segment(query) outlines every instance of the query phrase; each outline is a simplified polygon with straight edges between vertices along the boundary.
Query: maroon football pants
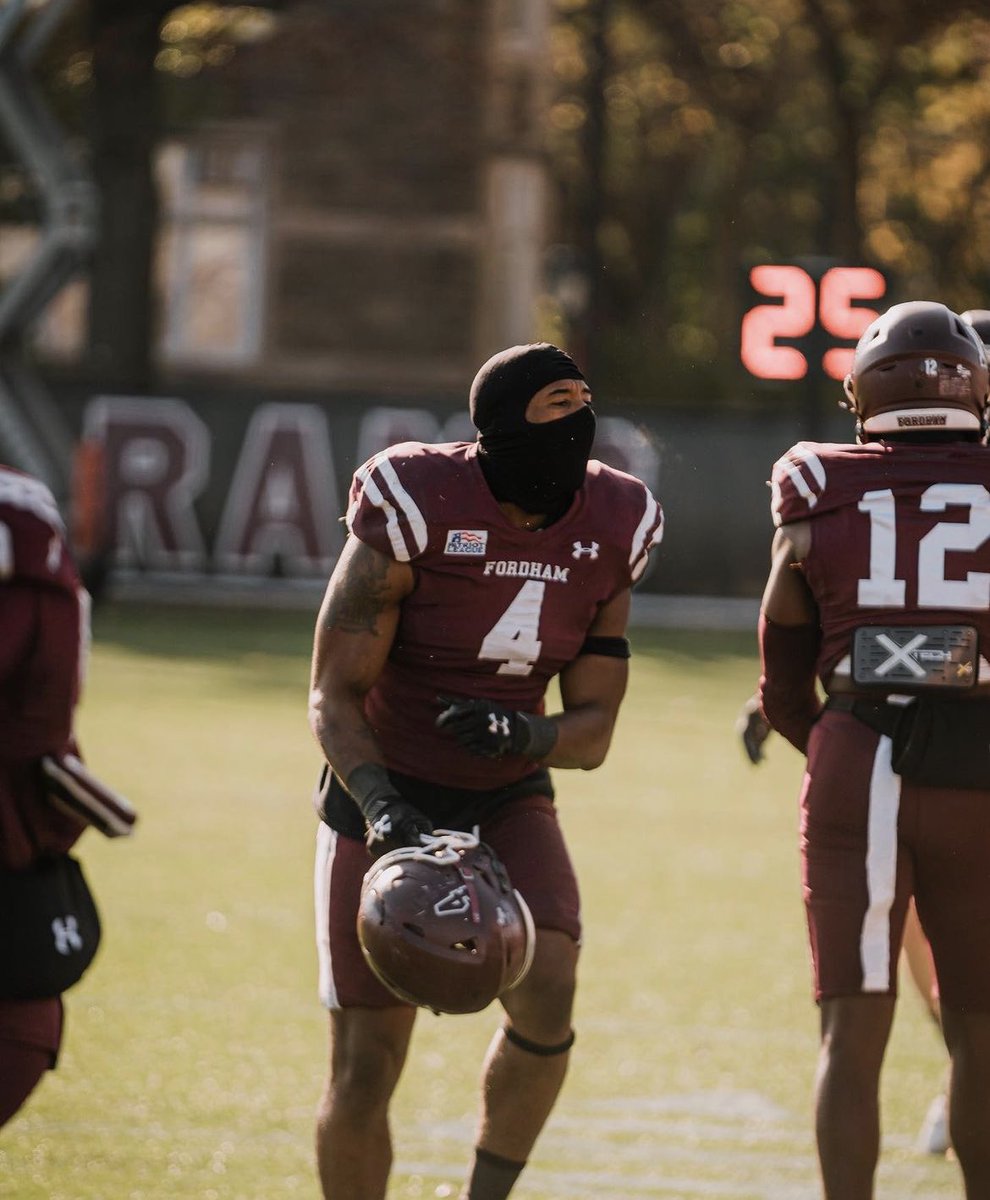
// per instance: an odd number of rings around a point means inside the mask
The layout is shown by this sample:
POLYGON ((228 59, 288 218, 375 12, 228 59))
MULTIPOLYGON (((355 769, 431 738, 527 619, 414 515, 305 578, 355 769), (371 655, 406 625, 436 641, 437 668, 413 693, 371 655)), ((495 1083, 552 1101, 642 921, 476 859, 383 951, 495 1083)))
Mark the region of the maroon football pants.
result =
POLYGON ((943 1004, 958 1011, 990 1012, 990 791, 909 785, 890 768, 891 743, 850 714, 827 710, 811 731, 807 771, 801 797, 801 841, 804 894, 818 999, 869 993, 896 993, 898 956, 909 898, 914 895, 918 914, 932 950, 943 1004))

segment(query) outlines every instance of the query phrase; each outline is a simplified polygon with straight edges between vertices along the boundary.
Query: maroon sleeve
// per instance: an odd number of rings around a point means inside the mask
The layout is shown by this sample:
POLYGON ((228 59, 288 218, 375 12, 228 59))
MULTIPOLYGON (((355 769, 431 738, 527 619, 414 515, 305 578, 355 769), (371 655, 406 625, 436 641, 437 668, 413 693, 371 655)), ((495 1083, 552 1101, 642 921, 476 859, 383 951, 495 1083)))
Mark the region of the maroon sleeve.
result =
POLYGON ((758 695, 762 711, 770 725, 802 752, 806 753, 809 734, 821 711, 821 705, 816 688, 816 667, 822 632, 817 624, 786 626, 770 621, 761 611, 758 630, 762 669, 758 695))
POLYGON ((50 589, 13 584, 0 586, 0 626, 4 631, 0 662, 0 762, 22 762, 39 759, 44 753, 63 753, 70 747, 74 709, 78 698, 82 635, 82 616, 77 595, 50 589), (15 635, 8 638, 8 629, 15 635))
POLYGON ((83 655, 88 639, 88 603, 65 539, 65 531, 55 501, 43 483, 23 474, 0 466, 0 631, 0 763, 25 762, 38 759, 45 753, 61 754, 68 748, 72 732, 73 712, 78 699, 83 655))
POLYGON ((629 562, 631 583, 635 583, 644 572, 651 550, 662 542, 665 528, 665 519, 662 506, 646 486, 637 480, 640 486, 638 513, 639 519, 633 536, 629 562))
POLYGON ((0 737, 0 863, 12 867, 26 867, 39 853, 66 850, 78 838, 83 826, 55 810, 48 801, 39 761, 45 753, 62 754, 73 747, 72 726, 88 629, 86 597, 64 539, 64 530, 49 491, 36 480, 0 467, 0 737))
POLYGON ((77 818, 57 811, 49 801, 39 762, 44 753, 62 754, 73 747, 72 724, 77 695, 80 646, 80 609, 74 594, 51 589, 9 584, 0 586, 0 628, 4 629, 3 651, 0 655, 0 865, 23 869, 41 853, 60 853, 73 845, 85 827, 77 818), (8 639, 8 629, 17 635, 8 639))
POLYGON ((775 527, 812 517, 825 496, 828 477, 826 464, 828 447, 813 443, 801 442, 792 447, 776 461, 772 469, 770 484, 772 496, 771 512, 775 527))
POLYGON ((643 482, 634 476, 593 460, 589 463, 586 481, 589 503, 601 517, 597 526, 603 546, 611 547, 611 559, 615 566, 615 582, 610 597, 636 584, 646 570, 652 550, 661 544, 665 529, 664 511, 660 503, 643 482))
POLYGON ((2 633, 0 640, 0 695, 7 690, 8 681, 14 677, 18 668, 27 658, 34 635, 36 620, 35 604, 36 596, 35 589, 20 584, 2 584, 0 588, 0 629, 2 633))
POLYGON ((400 562, 411 562, 425 551, 429 538, 428 520, 417 501, 418 483, 423 465, 427 458, 426 449, 415 443, 404 443, 379 452, 355 473, 351 484, 346 522, 349 532, 376 550, 400 562))

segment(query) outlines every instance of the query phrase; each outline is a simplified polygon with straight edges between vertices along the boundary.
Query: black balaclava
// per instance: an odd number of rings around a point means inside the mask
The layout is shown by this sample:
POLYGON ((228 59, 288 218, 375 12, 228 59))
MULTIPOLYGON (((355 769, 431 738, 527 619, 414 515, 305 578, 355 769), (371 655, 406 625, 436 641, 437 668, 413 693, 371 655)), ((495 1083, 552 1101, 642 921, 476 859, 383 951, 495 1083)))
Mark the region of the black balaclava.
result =
POLYGON ((488 360, 477 373, 470 391, 470 415, 479 432, 479 461, 488 484, 497 500, 515 503, 525 512, 547 514, 555 519, 564 512, 583 483, 597 423, 590 404, 565 417, 542 423, 527 422, 525 415, 530 400, 539 390, 556 381, 585 379, 574 361, 563 350, 546 342, 508 348, 488 360))

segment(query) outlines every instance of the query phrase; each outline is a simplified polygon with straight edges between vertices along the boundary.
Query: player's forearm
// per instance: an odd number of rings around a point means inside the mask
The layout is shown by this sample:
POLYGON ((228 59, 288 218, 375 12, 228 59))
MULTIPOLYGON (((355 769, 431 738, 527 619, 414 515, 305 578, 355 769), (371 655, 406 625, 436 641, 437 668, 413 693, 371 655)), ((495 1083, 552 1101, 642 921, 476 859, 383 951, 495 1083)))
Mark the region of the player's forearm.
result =
POLYGON ((771 620, 763 613, 760 618, 758 633, 763 667, 758 694, 761 708, 769 724, 803 753, 807 751, 807 744, 811 729, 820 714, 821 706, 816 687, 816 666, 821 634, 817 624, 781 625, 771 620))
POLYGON ((551 752, 540 761, 548 767, 592 770, 602 765, 608 752, 614 727, 614 716, 602 708, 588 706, 577 709, 573 709, 545 718, 553 723, 556 728, 557 737, 551 752))
POLYGON ((309 711, 310 727, 326 758, 339 778, 344 781, 356 767, 368 763, 383 763, 382 752, 364 716, 362 698, 355 695, 342 695, 329 694, 315 685, 310 694, 309 711))

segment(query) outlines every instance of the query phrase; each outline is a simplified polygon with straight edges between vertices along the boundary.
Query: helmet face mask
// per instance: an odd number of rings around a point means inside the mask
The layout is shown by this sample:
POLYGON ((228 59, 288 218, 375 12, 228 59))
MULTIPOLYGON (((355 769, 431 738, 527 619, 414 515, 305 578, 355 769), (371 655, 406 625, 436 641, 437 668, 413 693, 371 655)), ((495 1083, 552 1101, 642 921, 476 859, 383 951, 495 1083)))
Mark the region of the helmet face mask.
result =
POLYGON ((531 916, 523 897, 513 889, 503 866, 492 850, 470 834, 439 831, 421 847, 407 847, 382 856, 365 875, 357 921, 358 937, 367 963, 379 980, 401 1000, 442 1013, 477 1012, 522 981, 532 961, 536 938, 531 916))
POLYGON ((960 314, 963 321, 972 327, 985 346, 990 346, 990 310, 980 309, 970 309, 960 314))
POLYGON ((847 405, 857 417, 857 437, 861 440, 877 435, 936 430, 984 432, 989 382, 986 348, 973 327, 941 303, 918 301, 893 306, 869 325, 855 349, 852 369, 844 383, 847 405))

